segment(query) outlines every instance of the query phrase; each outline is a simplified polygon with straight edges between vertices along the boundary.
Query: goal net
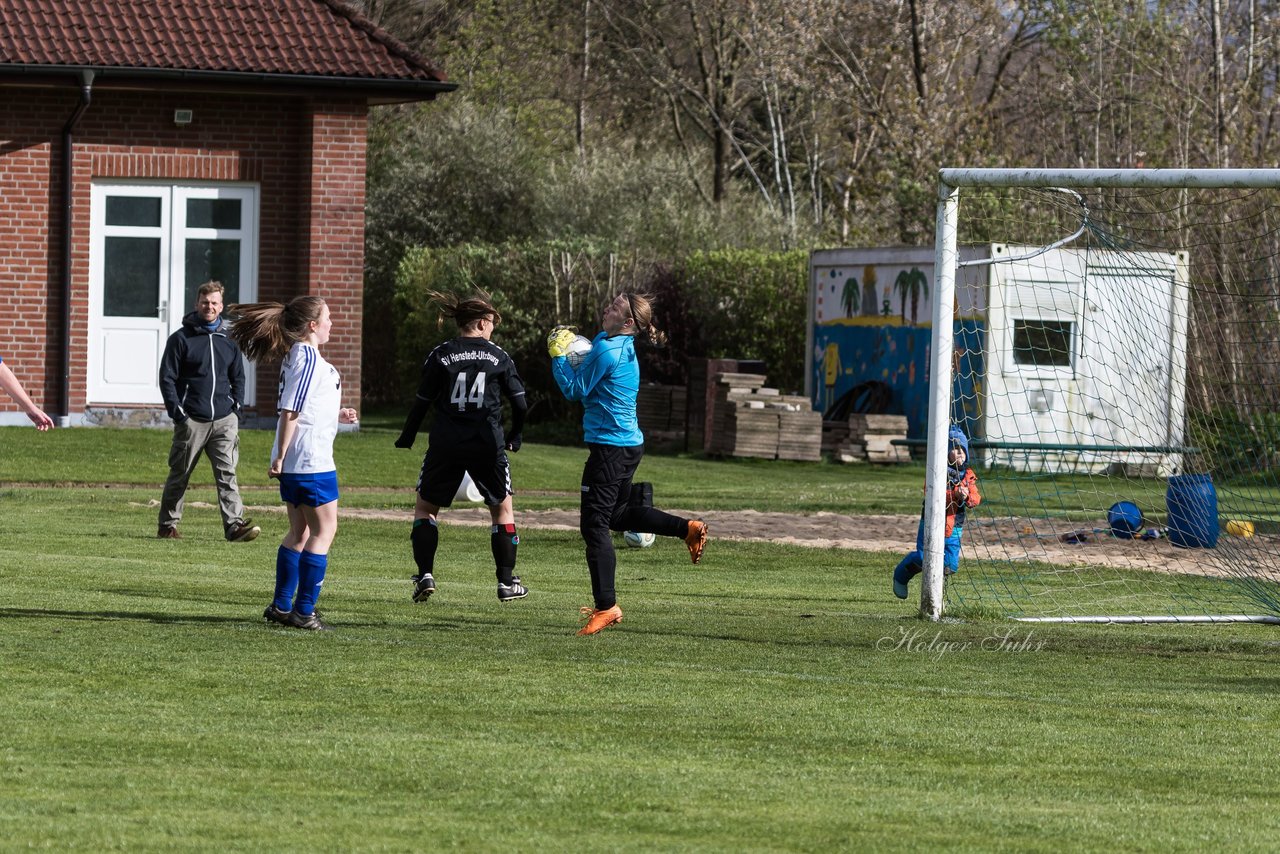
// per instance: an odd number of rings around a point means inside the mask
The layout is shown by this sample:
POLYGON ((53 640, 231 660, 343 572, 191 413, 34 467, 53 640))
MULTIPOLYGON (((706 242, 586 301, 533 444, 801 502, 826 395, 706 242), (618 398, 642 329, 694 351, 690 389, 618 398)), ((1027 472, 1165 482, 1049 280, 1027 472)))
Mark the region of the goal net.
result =
POLYGON ((938 224, 926 513, 926 570, 921 606, 926 617, 952 613, 1079 621, 1194 620, 1280 621, 1280 192, 1280 170, 944 170, 938 224), (951 424, 966 432, 983 500, 964 524, 961 569, 942 584, 941 551, 945 493, 945 434, 951 424))

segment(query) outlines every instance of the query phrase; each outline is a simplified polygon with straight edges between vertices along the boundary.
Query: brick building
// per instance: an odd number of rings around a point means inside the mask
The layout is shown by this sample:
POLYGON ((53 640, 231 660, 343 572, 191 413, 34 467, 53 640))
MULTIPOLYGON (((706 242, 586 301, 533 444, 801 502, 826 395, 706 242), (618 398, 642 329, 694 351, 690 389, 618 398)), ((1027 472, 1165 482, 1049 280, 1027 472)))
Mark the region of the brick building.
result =
MULTIPOLYGON (((454 88, 435 67, 339 0, 0 0, 0 338, 0 354, 39 406, 63 424, 153 423, 164 418, 156 373, 165 341, 193 305, 194 290, 212 277, 227 285, 227 302, 283 301, 300 294, 320 294, 331 306, 335 330, 325 354, 343 373, 345 405, 359 404, 367 113, 370 105, 431 99, 454 88)), ((275 369, 268 365, 251 375, 248 407, 274 419, 275 369)), ((28 423, 8 398, 0 401, 0 424, 28 423)))

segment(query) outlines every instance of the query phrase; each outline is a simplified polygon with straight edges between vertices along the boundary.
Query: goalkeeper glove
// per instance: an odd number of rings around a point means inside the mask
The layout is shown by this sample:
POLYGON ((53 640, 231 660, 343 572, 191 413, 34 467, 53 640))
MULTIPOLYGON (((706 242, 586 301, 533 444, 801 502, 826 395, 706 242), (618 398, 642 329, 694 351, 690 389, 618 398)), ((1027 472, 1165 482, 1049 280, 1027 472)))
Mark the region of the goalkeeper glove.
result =
POLYGON ((550 332, 547 339, 548 353, 552 358, 566 356, 570 346, 577 336, 572 328, 565 326, 556 326, 550 332))
POLYGON ((506 450, 513 452, 518 452, 522 445, 522 433, 513 433, 506 436, 504 444, 506 450))

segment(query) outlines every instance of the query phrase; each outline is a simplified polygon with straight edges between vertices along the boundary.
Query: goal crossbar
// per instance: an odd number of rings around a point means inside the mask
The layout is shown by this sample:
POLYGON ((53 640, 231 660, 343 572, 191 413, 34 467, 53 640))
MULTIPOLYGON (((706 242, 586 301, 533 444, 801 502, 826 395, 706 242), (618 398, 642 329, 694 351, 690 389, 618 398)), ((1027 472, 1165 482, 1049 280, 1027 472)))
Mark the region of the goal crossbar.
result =
POLYGON ((1094 169, 942 168, 939 173, 942 184, 951 187, 1008 187, 1015 186, 1038 187, 1092 187, 1133 188, 1148 187, 1216 189, 1235 189, 1280 187, 1280 169, 1094 169))

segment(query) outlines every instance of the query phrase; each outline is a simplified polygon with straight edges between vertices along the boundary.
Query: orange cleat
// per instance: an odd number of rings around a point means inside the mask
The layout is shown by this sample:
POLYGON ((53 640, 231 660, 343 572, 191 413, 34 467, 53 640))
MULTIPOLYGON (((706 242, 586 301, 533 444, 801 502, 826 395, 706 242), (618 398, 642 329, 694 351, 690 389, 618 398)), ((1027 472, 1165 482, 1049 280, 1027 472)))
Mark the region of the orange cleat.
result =
POLYGON ((623 614, 619 606, 615 605, 605 610, 597 610, 590 607, 583 607, 580 612, 588 618, 586 625, 576 633, 580 636, 596 634, 608 626, 621 622, 623 614))
POLYGON ((690 553, 693 564, 698 565, 708 538, 708 526, 701 520, 691 520, 688 524, 688 529, 685 541, 690 553))

